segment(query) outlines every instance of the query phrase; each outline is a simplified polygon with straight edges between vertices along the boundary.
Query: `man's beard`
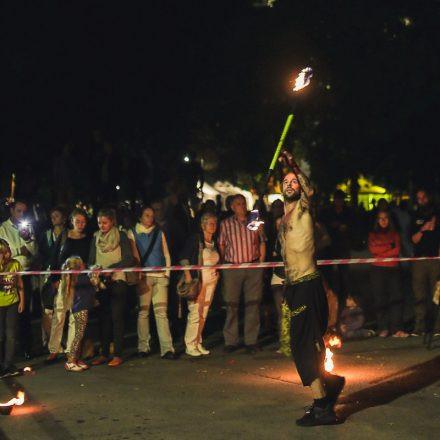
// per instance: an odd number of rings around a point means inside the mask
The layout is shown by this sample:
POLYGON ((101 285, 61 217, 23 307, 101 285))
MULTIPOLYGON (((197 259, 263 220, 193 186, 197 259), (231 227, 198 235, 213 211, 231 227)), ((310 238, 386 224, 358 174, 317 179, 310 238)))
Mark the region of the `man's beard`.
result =
POLYGON ((299 190, 296 190, 298 191, 294 191, 291 195, 289 195, 285 192, 283 193, 284 201, 288 203, 291 203, 299 200, 301 196, 301 194, 299 190))

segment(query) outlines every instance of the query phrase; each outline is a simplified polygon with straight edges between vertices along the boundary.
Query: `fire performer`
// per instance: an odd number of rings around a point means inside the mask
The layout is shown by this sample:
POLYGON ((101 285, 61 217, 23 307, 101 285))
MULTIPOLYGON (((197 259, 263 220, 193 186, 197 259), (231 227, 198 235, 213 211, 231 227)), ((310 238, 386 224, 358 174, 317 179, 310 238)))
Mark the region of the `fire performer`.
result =
POLYGON ((288 152, 283 152, 281 158, 288 170, 284 177, 282 187, 285 206, 285 213, 280 227, 279 236, 281 244, 286 276, 285 302, 290 311, 290 344, 292 353, 299 375, 304 386, 310 386, 314 401, 303 417, 295 422, 300 426, 312 426, 338 423, 334 410, 334 405, 345 383, 345 378, 325 373, 324 368, 325 348, 323 336, 327 329, 328 315, 328 305, 326 295, 320 275, 318 271, 315 256, 314 224, 309 205, 314 191, 307 178, 301 171, 293 157, 288 152))

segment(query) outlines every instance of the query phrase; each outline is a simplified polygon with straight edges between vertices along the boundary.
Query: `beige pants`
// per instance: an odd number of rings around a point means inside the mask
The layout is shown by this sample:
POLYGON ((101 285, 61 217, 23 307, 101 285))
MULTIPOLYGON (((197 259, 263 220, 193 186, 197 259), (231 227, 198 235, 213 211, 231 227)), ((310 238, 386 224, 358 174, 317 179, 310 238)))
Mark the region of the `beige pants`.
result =
POLYGON ((208 283, 202 283, 201 290, 196 300, 197 301, 188 301, 188 311, 187 324, 185 334, 185 342, 187 350, 195 350, 202 341, 202 334, 209 308, 212 302, 217 282, 217 278, 208 283))
MULTIPOLYGON (((48 346, 50 353, 58 353, 62 352, 61 343, 66 315, 69 310, 67 302, 63 295, 60 292, 59 288, 55 297, 50 336, 48 346)), ((73 339, 75 335, 75 321, 71 312, 69 318, 69 323, 66 347, 71 347, 73 339)))
POLYGON ((138 286, 139 306, 139 310, 137 327, 138 335, 138 352, 150 352, 150 334, 149 315, 151 302, 153 307, 160 347, 161 355, 169 351, 174 352, 167 314, 168 294, 168 289, 169 279, 165 277, 143 276, 139 282, 138 286))

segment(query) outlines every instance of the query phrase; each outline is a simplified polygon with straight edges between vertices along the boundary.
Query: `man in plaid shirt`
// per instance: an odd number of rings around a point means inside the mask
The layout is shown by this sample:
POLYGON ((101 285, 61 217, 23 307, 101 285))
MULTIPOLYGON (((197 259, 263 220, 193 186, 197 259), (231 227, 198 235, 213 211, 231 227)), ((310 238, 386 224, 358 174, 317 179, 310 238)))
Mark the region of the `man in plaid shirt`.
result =
MULTIPOLYGON (((244 342, 248 353, 254 354, 258 350, 257 342, 260 326, 260 313, 259 308, 263 291, 263 268, 247 269, 238 269, 224 270, 222 274, 223 280, 223 294, 227 309, 227 315, 223 331, 225 342, 224 351, 229 353, 237 349, 239 344, 238 319, 239 304, 242 291, 244 295, 245 314, 244 319, 244 342)), ((252 231, 247 228, 248 215, 247 211, 246 200, 243 195, 236 195, 233 199, 231 207, 234 214, 221 223, 218 243, 221 256, 225 263, 240 263, 263 262, 266 254, 266 239, 262 228, 252 231)))

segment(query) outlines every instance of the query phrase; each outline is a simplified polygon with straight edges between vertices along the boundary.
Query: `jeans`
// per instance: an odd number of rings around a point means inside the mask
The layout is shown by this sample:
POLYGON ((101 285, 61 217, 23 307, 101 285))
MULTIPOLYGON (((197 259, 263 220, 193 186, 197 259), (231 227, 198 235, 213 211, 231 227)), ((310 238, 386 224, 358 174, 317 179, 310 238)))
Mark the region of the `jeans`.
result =
POLYGON ((173 343, 167 314, 168 302, 168 289, 169 279, 165 277, 143 276, 138 285, 139 309, 137 325, 138 337, 138 352, 150 352, 150 330, 149 317, 151 302, 153 307, 160 347, 161 354, 162 356, 169 351, 174 352, 173 343))
POLYGON ((226 306, 227 313, 223 333, 225 341, 225 345, 237 346, 239 342, 239 324, 238 313, 241 294, 243 289, 244 297, 245 316, 244 319, 244 341, 245 345, 255 345, 259 334, 260 326, 260 303, 262 298, 263 288, 263 269, 246 269, 225 270, 223 274, 223 295, 226 306))
POLYGON ((11 366, 14 357, 16 336, 18 315, 18 302, 8 306, 0 307, 0 368, 7 368, 11 366))

